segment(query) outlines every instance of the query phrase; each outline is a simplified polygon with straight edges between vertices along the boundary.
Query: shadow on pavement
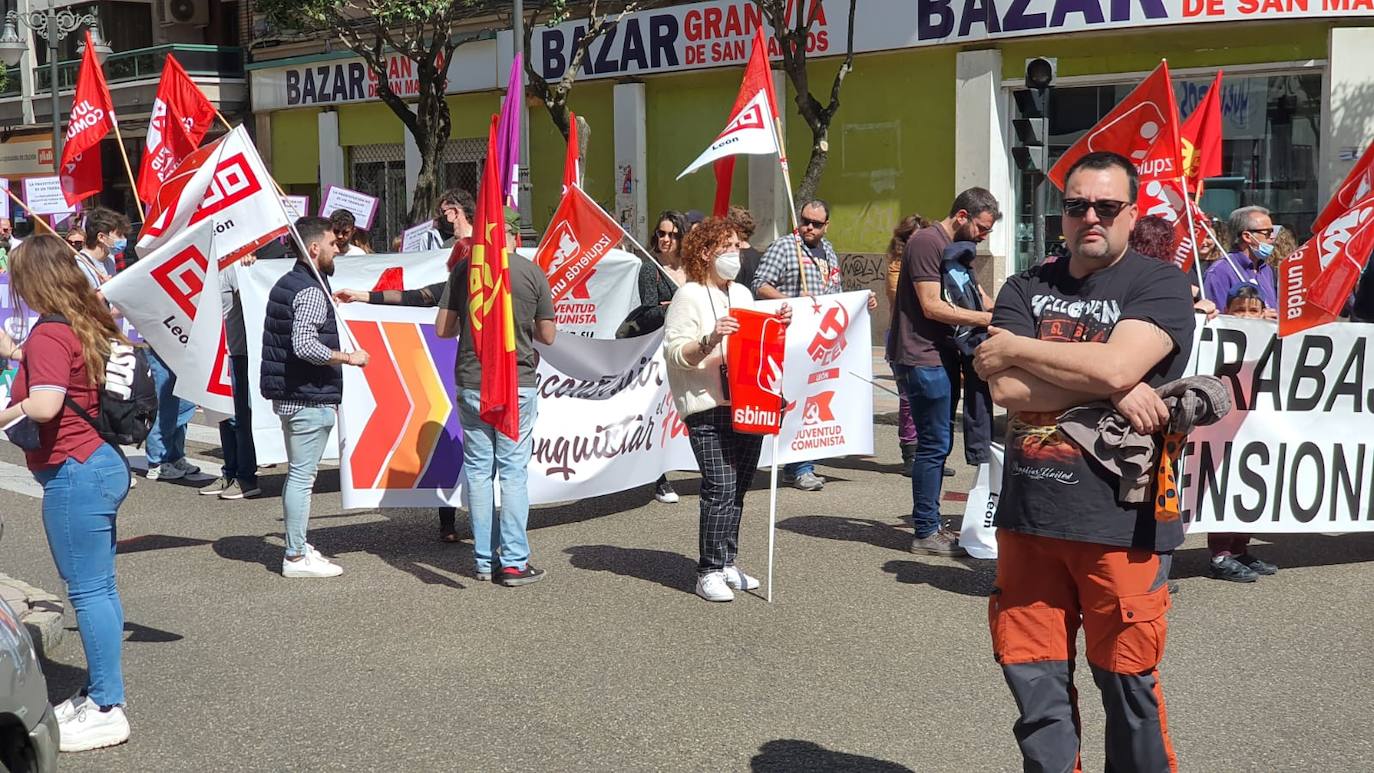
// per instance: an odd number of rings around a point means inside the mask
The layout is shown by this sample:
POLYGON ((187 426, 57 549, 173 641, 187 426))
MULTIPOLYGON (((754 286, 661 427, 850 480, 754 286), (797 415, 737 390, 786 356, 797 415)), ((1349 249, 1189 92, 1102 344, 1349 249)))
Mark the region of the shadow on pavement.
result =
POLYGON ((775 740, 764 743, 751 761, 751 773, 915 773, 909 768, 899 764, 870 757, 833 751, 812 742, 796 740, 775 740))
POLYGON ((117 546, 117 554, 122 555, 140 552, 173 548, 188 547, 210 544, 210 540, 159 534, 146 534, 118 541, 117 546))
POLYGON ((966 559, 959 559, 964 566, 954 566, 943 564, 926 564, 915 561, 890 561, 884 564, 883 571, 894 575, 899 583, 928 585, 941 591, 976 597, 988 597, 994 585, 996 563, 991 561, 974 563, 966 559))
POLYGON ((870 519, 852 518, 840 516, 799 516, 782 520, 777 524, 779 528, 807 536, 829 539, 867 543, 877 547, 906 552, 911 545, 912 537, 910 530, 870 519))
POLYGON ((571 564, 576 568, 594 571, 603 571, 656 583, 678 591, 691 592, 696 580, 696 562, 681 554, 666 551, 619 547, 607 545, 586 545, 567 548, 564 552, 569 555, 571 564))

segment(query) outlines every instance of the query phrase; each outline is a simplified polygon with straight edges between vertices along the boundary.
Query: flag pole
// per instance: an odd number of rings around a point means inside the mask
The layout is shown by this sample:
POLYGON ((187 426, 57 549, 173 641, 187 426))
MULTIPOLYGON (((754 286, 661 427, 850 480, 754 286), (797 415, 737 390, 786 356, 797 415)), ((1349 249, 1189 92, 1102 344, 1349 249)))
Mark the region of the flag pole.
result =
POLYGON ((1188 202, 1188 188, 1185 176, 1180 175, 1178 179, 1183 190, 1185 203, 1185 214, 1188 224, 1192 250, 1194 254, 1194 271, 1198 279, 1199 297, 1208 301, 1201 265, 1201 254, 1197 237, 1195 222, 1193 215, 1193 205, 1188 202))
POLYGON ((126 173, 131 184, 131 190, 135 204, 140 215, 140 219, 146 219, 146 213, 140 200, 138 194, 138 186, 134 175, 132 171, 126 148, 123 143, 122 136, 118 125, 118 121, 112 117, 111 123, 116 137, 117 143, 126 173))
POLYGON ((778 149, 778 156, 781 170, 784 178, 785 190, 793 232, 796 238, 801 296, 809 295, 805 270, 805 257, 800 234, 799 214, 797 210, 790 177, 790 169, 786 154, 784 142, 777 120, 773 120, 774 139, 778 149))
POLYGON ((772 448, 770 481, 769 510, 768 555, 766 601, 771 604, 772 601, 776 521, 778 478, 778 466, 777 462, 778 450, 778 433, 773 433, 772 438, 772 448))
MULTIPOLYGON (((217 108, 214 113, 225 129, 232 132, 234 128, 217 108)), ((269 175, 269 178, 272 182, 279 196, 284 198, 288 195, 276 180, 269 175)))

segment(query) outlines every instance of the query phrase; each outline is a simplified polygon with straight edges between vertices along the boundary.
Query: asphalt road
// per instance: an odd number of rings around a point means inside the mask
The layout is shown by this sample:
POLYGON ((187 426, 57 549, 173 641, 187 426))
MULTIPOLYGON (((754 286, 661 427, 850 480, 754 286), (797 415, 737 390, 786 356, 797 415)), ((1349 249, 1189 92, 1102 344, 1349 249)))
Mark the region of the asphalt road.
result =
MULTIPOLYGON (((775 603, 752 596, 713 606, 692 594, 696 531, 695 482, 680 474, 681 504, 655 504, 648 488, 577 504, 540 508, 531 518, 535 562, 550 572, 539 585, 510 590, 470 579, 471 547, 439 543, 434 515, 426 511, 341 512, 336 473, 322 475, 310 540, 347 569, 338 580, 281 579, 280 467, 265 478, 265 498, 226 504, 174 483, 142 481, 121 511, 119 573, 128 623, 125 655, 133 738, 121 748, 62 757, 63 771, 457 770, 462 771, 1009 771, 1020 765, 1010 730, 1015 708, 989 652, 985 598, 993 578, 992 563, 909 555, 909 483, 896 473, 895 428, 878 426, 878 458, 844 460, 819 468, 832 481, 822 493, 781 492, 775 603)), ((1286 537, 1255 550, 1283 566, 1280 575, 1243 587, 1207 580, 1201 540, 1194 537, 1176 561, 1183 592, 1176 597, 1163 673, 1171 727, 1185 771, 1357 771, 1374 769, 1367 708, 1374 703, 1370 588, 1374 578, 1374 536, 1286 537)), ((6 523, 0 557, 2 571, 54 591, 62 590, 42 536, 38 500, 6 486, 0 492, 6 523)), ((84 683, 83 658, 74 625, 46 667, 54 703, 84 683)), ((767 493, 755 491, 748 504, 740 563, 757 575, 765 571, 767 493)), ((1081 672, 1085 769, 1102 769, 1101 710, 1085 665, 1081 672)), ((4 444, 0 461, 20 463, 16 450, 4 444)), ((215 450, 193 444, 192 455, 208 459, 215 450)), ((963 469, 953 490, 972 484, 963 469)))

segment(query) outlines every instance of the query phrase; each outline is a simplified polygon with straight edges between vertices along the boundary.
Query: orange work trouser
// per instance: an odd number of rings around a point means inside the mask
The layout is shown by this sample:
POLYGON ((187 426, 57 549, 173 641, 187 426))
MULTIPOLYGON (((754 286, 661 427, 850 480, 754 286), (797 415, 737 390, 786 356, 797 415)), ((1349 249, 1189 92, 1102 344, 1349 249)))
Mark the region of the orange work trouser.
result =
POLYGON ((1088 659, 1106 711, 1106 770, 1148 773, 1177 771, 1158 672, 1166 640, 1165 612, 1171 604, 1166 583, 1172 554, 1043 537, 998 529, 998 578, 989 602, 989 619, 995 656, 1021 710, 1014 729, 1026 770, 1047 773, 1080 771, 1081 729, 1073 673, 1080 620, 1084 631, 1088 659))

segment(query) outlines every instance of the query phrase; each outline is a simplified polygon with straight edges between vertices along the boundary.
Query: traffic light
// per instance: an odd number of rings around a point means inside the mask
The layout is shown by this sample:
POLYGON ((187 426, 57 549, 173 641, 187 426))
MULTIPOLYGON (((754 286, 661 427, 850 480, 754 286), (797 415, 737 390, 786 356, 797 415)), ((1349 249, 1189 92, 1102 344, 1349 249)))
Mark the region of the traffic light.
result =
POLYGON ((1044 174, 1048 169, 1049 109, 1049 91, 1055 77, 1056 60, 1037 57, 1026 61, 1025 89, 1013 92, 1017 114, 1013 121, 1013 128, 1016 134, 1016 144, 1012 147, 1013 156, 1018 168, 1027 172, 1044 174))

